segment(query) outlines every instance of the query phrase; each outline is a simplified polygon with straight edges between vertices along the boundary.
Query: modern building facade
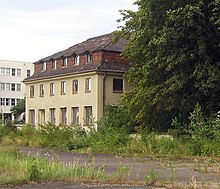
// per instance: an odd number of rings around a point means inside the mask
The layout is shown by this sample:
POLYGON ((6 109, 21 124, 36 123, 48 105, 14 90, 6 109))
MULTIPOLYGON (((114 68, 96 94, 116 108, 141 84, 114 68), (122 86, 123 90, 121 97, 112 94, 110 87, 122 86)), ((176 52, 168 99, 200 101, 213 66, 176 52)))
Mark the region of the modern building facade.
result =
POLYGON ((14 117, 10 110, 12 106, 15 106, 20 100, 25 98, 25 86, 23 82, 22 82, 25 78, 30 77, 33 73, 34 69, 34 65, 31 63, 17 61, 1 60, 0 61, 0 100, 1 116, 1 120, 8 120, 21 119, 21 117, 14 117))
POLYGON ((76 124, 86 128, 96 125, 95 123, 103 116, 105 105, 108 104, 116 105, 118 102, 121 95, 124 91, 130 90, 130 87, 123 77, 124 73, 128 70, 130 66, 128 62, 122 59, 120 55, 126 45, 127 41, 123 39, 119 39, 116 43, 112 42, 113 34, 108 34, 92 38, 75 45, 65 50, 42 59, 34 63, 35 67, 34 75, 24 80, 26 87, 27 100, 26 105, 26 122, 33 125, 43 124, 47 122, 51 122, 55 125, 63 124, 67 125, 76 124))

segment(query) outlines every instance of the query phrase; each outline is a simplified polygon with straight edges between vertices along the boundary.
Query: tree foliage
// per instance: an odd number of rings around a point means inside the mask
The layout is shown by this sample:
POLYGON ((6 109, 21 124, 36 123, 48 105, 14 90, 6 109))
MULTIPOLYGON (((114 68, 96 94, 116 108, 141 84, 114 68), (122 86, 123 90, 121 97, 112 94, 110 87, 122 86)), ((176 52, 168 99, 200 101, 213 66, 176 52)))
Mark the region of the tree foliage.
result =
POLYGON ((18 115, 24 112, 25 112, 25 100, 23 99, 21 99, 17 104, 10 109, 10 110, 14 115, 18 115))
POLYGON ((123 56, 131 60, 132 64, 130 69, 126 76, 128 80, 135 88, 126 94, 122 100, 126 103, 133 118, 142 125, 157 128, 165 128, 169 127, 171 119, 176 116, 179 116, 183 123, 187 123, 189 114, 198 102, 201 105, 207 115, 211 115, 219 110, 220 96, 220 14, 220 0, 176 0, 172 1, 156 0, 137 0, 138 9, 136 12, 130 11, 123 11, 122 14, 125 25, 121 27, 120 35, 125 36, 129 38, 129 42, 127 47, 123 54, 123 56))

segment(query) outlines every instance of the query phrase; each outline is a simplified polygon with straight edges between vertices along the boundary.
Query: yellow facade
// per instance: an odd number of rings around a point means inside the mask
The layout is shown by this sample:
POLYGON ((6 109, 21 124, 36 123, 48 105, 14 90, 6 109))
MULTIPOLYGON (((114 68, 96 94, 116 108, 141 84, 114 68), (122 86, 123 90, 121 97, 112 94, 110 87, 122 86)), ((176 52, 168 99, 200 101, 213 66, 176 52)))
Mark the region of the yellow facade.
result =
POLYGON ((130 88, 125 80, 123 80, 123 91, 113 91, 113 79, 123 79, 122 73, 116 73, 94 72, 96 71, 84 73, 68 75, 64 76, 59 76, 48 79, 42 79, 30 81, 25 82, 26 86, 26 93, 27 97, 26 108, 26 122, 34 125, 43 124, 47 122, 54 122, 55 125, 64 124, 71 125, 75 121, 77 116, 77 124, 78 124, 85 128, 91 128, 91 126, 95 126, 97 130, 97 122, 103 115, 105 103, 106 104, 116 105, 118 102, 122 93, 125 91, 130 90, 130 88), (78 89, 77 93, 73 93, 73 80, 78 80, 78 89), (62 82, 66 84, 66 89, 65 94, 62 94, 61 88, 62 82), (89 87, 91 87, 91 91, 86 90, 88 78, 90 80, 89 87), (92 125, 90 119, 87 115, 91 113, 92 110, 92 125), (34 89, 34 94, 31 98, 31 87, 35 88, 34 89), (53 89, 54 94, 51 94, 51 86, 53 82, 54 91, 53 89), (42 89, 42 85, 44 90, 43 95, 39 93, 42 89))

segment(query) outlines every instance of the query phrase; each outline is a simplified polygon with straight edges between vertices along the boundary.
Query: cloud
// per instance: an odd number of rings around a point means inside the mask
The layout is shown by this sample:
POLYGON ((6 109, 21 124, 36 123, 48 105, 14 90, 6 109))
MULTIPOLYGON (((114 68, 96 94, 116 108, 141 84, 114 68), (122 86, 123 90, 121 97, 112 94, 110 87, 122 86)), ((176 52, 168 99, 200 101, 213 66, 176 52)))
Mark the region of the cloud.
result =
POLYGON ((109 1, 97 0, 82 0, 78 1, 72 0, 6 0, 0 0, 1 7, 0 8, 0 23, 1 27, 0 34, 0 39, 1 43, 0 50, 0 59, 5 59, 29 61, 33 62, 39 59, 61 50, 92 37, 106 33, 112 32, 112 31, 117 29, 118 24, 116 20, 121 17, 118 10, 123 9, 128 9, 132 6, 133 0, 113 0, 109 1))

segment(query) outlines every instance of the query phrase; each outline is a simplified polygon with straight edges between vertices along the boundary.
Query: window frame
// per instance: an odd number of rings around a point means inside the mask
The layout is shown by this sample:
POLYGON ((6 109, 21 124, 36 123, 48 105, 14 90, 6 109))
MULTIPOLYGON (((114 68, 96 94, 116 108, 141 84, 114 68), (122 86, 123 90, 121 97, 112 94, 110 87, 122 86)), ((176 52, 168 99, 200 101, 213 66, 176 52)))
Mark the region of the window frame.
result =
POLYGON ((55 83, 50 83, 50 96, 54 96, 55 94, 55 83))
POLYGON ((57 63, 56 59, 53 59, 52 61, 52 65, 51 66, 52 70, 55 70, 56 69, 56 65, 57 63))
POLYGON ((112 83, 113 81, 112 88, 113 92, 116 93, 122 93, 124 90, 124 79, 120 78, 113 78, 112 83), (117 83, 115 82, 119 82, 120 80, 120 83, 117 83))
POLYGON ((92 106, 84 106, 84 125, 86 126, 90 126, 94 124, 93 115, 93 110, 92 106))
POLYGON ((72 110, 72 114, 71 114, 72 116, 72 120, 71 120, 73 124, 79 125, 79 119, 80 121, 79 116, 80 116, 79 113, 79 107, 73 107, 71 108, 72 110))
POLYGON ((72 82, 72 93, 74 94, 78 94, 79 88, 79 83, 77 79, 74 79, 72 82))
POLYGON ((92 82, 91 78, 86 78, 85 81, 85 92, 87 93, 91 93, 91 90, 92 82))
POLYGON ((61 81, 61 95, 65 95, 66 93, 66 81, 61 81))
POLYGON ((75 66, 79 65, 80 61, 80 57, 81 56, 77 55, 75 57, 74 55, 74 60, 73 65, 75 66))
POLYGON ((31 85, 30 88, 30 98, 34 98, 34 85, 31 85))
POLYGON ((40 97, 44 97, 45 91, 44 84, 40 84, 40 97))
POLYGON ((55 125, 56 123, 56 108, 51 108, 49 109, 50 115, 50 122, 55 125))
POLYGON ((61 118, 60 116, 61 120, 60 118, 61 121, 61 124, 66 125, 67 123, 67 107, 62 107, 60 108, 60 112, 61 118))
POLYGON ((67 57, 63 57, 62 60, 62 67, 67 67, 68 61, 67 57))

